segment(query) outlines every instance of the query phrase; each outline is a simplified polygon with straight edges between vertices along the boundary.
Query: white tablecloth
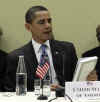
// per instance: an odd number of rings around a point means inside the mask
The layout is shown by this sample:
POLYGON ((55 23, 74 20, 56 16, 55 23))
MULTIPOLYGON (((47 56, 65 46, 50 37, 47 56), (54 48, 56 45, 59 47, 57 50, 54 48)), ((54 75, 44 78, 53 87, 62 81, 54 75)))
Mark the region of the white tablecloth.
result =
MULTIPOLYGON (((41 102, 41 100, 37 100, 37 98, 38 96, 33 93, 35 92, 26 92, 28 93, 24 96, 17 96, 16 93, 10 92, 11 93, 4 92, 0 92, 0 102, 41 102)), ((50 97, 48 97, 48 100, 42 100, 42 102, 47 102, 51 99, 55 98, 55 92, 52 92, 50 97)))
MULTIPOLYGON (((47 102, 52 99, 55 98, 55 92, 52 92, 50 97, 48 97, 48 100, 37 100, 37 98, 38 96, 33 93, 35 92, 29 92, 25 95, 27 96, 16 96, 16 93, 11 92, 13 93, 1 92, 0 93, 0 102, 47 102)), ((71 102, 69 100, 65 100, 65 98, 63 97, 59 97, 61 98, 57 98, 56 100, 50 101, 53 102, 71 102)), ((100 100, 90 100, 84 101, 86 100, 83 100, 79 101, 72 101, 75 102, 100 102, 100 100)))

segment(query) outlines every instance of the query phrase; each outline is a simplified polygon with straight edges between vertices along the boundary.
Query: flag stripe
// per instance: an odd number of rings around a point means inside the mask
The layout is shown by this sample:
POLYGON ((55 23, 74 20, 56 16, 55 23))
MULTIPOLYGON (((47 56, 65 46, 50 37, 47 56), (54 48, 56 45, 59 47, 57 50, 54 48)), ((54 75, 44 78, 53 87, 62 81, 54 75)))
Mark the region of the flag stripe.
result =
POLYGON ((36 75, 41 79, 44 77, 42 76, 38 71, 36 75))
POLYGON ((48 70, 50 65, 49 64, 48 62, 45 62, 45 64, 41 66, 42 65, 38 65, 36 72, 36 75, 41 79, 43 79, 46 74, 48 70))
POLYGON ((42 73, 45 74, 45 71, 42 70, 40 66, 37 70, 40 71, 41 75, 42 73))

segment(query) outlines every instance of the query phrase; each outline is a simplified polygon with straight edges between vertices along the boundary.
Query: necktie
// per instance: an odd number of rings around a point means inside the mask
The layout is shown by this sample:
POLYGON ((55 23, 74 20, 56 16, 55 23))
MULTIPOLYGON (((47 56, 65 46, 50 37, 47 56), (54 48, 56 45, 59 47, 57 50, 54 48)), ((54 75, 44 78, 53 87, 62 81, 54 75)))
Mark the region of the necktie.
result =
POLYGON ((41 56, 40 57, 40 62, 37 69, 36 74, 40 79, 45 79, 49 78, 49 72, 48 74, 49 70, 49 66, 50 68, 48 53, 47 55, 46 48, 47 46, 43 44, 42 44, 40 48, 42 52, 41 56))
POLYGON ((42 51, 40 58, 40 64, 42 64, 42 65, 47 61, 49 63, 48 55, 46 51, 47 46, 44 44, 42 44, 40 48, 42 51))
MULTIPOLYGON (((41 46, 42 53, 40 59, 41 64, 44 64, 46 62, 50 65, 49 59, 48 55, 46 51, 47 47, 47 45, 43 44, 41 46)), ((50 71, 49 68, 44 78, 45 79, 49 80, 48 79, 50 80, 50 71)), ((49 67, 50 67, 50 66, 49 65, 49 67)))

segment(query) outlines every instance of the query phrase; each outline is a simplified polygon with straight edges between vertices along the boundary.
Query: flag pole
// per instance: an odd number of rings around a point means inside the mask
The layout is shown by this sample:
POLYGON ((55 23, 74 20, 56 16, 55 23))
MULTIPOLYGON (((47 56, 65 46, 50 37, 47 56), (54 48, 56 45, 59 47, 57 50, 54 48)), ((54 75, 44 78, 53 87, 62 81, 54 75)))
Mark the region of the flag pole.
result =
POLYGON ((42 91, 41 95, 36 99, 41 100, 47 100, 49 98, 47 96, 43 95, 43 89, 44 81, 43 80, 45 79, 42 79, 41 82, 41 87, 42 91))

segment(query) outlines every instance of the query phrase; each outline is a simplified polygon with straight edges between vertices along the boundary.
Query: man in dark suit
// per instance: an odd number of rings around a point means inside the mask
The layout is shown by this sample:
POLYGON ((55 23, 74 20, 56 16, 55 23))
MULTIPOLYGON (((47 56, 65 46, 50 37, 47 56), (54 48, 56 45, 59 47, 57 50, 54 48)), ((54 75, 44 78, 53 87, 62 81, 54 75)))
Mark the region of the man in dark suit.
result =
MULTIPOLYGON (((0 48, 0 91, 2 92, 3 91, 4 93, 5 89, 4 91, 5 80, 4 80, 6 69, 6 58, 7 54, 4 50, 3 52, 0 48)), ((2 36, 3 32, 1 28, 0 29, 0 39, 2 36)))
MULTIPOLYGON (((82 56, 82 57, 86 57, 97 56, 98 58, 98 59, 95 69, 96 67, 96 71, 94 71, 93 70, 92 74, 89 75, 90 78, 88 79, 93 80, 100 80, 100 46, 97 47, 83 53, 82 56), (94 72, 94 75, 93 73, 93 72, 94 72), (96 75, 97 74, 97 77, 96 75), (96 73, 95 73, 95 72, 96 72, 96 73)), ((100 25, 98 25, 96 29, 96 36, 99 43, 100 45, 100 25)))
POLYGON ((4 90, 5 80, 4 80, 6 69, 6 59, 7 53, 1 50, 0 51, 0 90, 1 92, 6 90, 4 90))
POLYGON ((77 60, 75 49, 72 43, 68 42, 60 41, 55 40, 51 38, 52 34, 52 20, 49 12, 48 9, 42 6, 34 6, 28 10, 25 17, 26 24, 25 25, 26 29, 32 33, 32 39, 29 43, 22 47, 10 53, 9 54, 7 58, 8 60, 8 65, 6 74, 7 78, 6 83, 6 89, 10 89, 13 91, 15 91, 16 81, 16 70, 18 62, 18 56, 23 55, 24 55, 25 63, 27 71, 27 87, 28 91, 33 91, 34 89, 34 80, 36 77, 36 72, 38 64, 39 64, 41 52, 40 46, 44 43, 47 47, 46 51, 50 60, 51 76, 53 76, 53 80, 52 84, 59 85, 64 85, 64 82, 67 81, 72 81, 74 71, 76 66, 77 60))

